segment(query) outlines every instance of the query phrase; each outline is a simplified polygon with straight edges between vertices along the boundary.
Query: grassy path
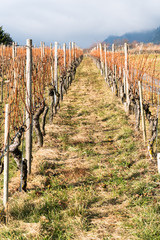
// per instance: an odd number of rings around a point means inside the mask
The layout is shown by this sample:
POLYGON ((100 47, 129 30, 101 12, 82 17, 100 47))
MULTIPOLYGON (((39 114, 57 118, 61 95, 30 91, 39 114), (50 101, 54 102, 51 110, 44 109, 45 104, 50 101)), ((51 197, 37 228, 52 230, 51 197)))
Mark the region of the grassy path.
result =
POLYGON ((159 178, 154 167, 155 163, 151 163, 147 157, 146 151, 142 144, 141 134, 134 132, 134 121, 128 120, 122 106, 118 100, 107 87, 99 72, 90 59, 85 58, 77 71, 76 78, 65 97, 60 110, 55 117, 52 125, 47 125, 44 147, 40 149, 34 154, 33 167, 33 172, 30 178, 28 186, 29 190, 27 194, 16 193, 10 200, 10 224, 6 227, 2 227, 0 231, 1 239, 74 239, 78 240, 119 239, 125 240, 134 239, 160 239, 160 232, 159 219, 160 207, 158 203, 159 197, 159 178))

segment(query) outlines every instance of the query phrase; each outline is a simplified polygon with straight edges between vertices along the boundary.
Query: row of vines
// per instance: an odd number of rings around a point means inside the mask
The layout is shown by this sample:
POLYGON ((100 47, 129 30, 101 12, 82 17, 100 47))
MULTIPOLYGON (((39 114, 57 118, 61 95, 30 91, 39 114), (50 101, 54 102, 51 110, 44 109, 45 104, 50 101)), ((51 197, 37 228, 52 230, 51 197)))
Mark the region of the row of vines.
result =
MULTIPOLYGON (((15 42, 12 46, 0 46, 0 81, 1 87, 0 91, 1 95, 0 112, 0 147, 1 151, 0 162, 0 172, 3 173, 3 164, 3 158, 6 157, 7 153, 10 153, 16 162, 17 166, 21 171, 21 183, 20 189, 26 191, 27 187, 27 173, 31 172, 31 159, 27 158, 32 158, 33 130, 36 137, 36 143, 39 147, 43 147, 43 138, 45 134, 45 130, 46 118, 52 123, 55 114, 60 107, 60 103, 63 99, 63 95, 67 92, 69 87, 74 79, 76 73, 76 69, 82 60, 83 56, 83 51, 74 44, 76 43, 69 43, 69 50, 64 43, 62 49, 56 41, 54 47, 45 47, 43 42, 39 48, 32 46, 32 40, 27 40, 26 46, 16 46, 15 42), (6 128, 5 116, 8 114, 8 121, 7 130, 8 142, 3 140, 4 132, 6 128), (29 132, 29 147, 27 144, 26 136, 29 132)), ((7 193, 5 193, 5 206, 7 201, 7 193)))
POLYGON ((141 118, 142 122, 143 135, 145 143, 147 142, 149 153, 151 158, 157 157, 158 145, 158 118, 160 99, 160 56, 155 54, 134 54, 128 50, 128 46, 125 42, 123 49, 121 46, 115 50, 114 43, 111 50, 107 50, 106 44, 103 46, 100 44, 95 48, 91 50, 90 55, 96 63, 98 68, 101 69, 101 73, 104 74, 105 79, 109 86, 115 94, 117 96, 121 99, 122 103, 124 103, 127 114, 135 114, 136 120, 136 128, 139 132, 140 128, 141 118))

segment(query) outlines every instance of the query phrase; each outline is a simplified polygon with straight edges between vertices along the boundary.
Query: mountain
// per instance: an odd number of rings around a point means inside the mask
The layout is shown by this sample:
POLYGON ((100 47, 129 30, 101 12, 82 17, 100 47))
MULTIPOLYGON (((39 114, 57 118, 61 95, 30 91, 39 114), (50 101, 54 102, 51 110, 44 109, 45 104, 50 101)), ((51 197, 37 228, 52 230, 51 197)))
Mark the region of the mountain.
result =
POLYGON ((153 43, 158 44, 160 44, 160 27, 158 28, 154 31, 153 42, 153 43))
POLYGON ((103 41, 110 44, 117 42, 117 43, 121 43, 125 41, 126 40, 128 40, 129 43, 132 43, 134 41, 147 43, 151 42, 157 44, 159 44, 160 42, 160 26, 159 28, 152 30, 148 31, 136 32, 127 33, 121 36, 116 36, 112 35, 108 37, 108 38, 103 41))

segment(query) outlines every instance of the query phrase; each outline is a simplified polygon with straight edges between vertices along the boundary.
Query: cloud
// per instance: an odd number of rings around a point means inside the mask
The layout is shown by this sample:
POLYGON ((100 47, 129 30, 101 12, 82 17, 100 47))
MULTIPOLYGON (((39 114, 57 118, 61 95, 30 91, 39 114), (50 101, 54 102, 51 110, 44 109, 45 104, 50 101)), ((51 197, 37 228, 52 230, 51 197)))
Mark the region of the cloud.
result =
POLYGON ((26 38, 32 38, 34 43, 39 44, 40 41, 44 41, 48 44, 55 41, 63 42, 76 41, 80 46, 84 47, 89 45, 96 41, 104 40, 109 34, 124 34, 125 32, 145 30, 157 27, 160 25, 160 16, 159 14, 160 4, 159 0, 133 0, 131 1, 125 0, 68 0, 6 0, 1 3, 0 14, 0 25, 3 25, 5 31, 9 32, 15 41, 19 42, 21 44, 25 44, 26 38))

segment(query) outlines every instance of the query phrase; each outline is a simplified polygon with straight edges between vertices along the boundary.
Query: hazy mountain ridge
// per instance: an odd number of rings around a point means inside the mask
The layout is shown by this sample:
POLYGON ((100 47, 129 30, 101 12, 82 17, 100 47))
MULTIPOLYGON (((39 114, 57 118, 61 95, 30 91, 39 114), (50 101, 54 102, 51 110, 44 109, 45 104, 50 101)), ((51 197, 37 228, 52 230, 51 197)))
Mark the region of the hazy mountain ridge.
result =
POLYGON ((154 32, 153 43, 160 44, 160 27, 158 27, 154 32))
POLYGON ((156 29, 148 31, 136 32, 127 33, 121 36, 117 36, 113 35, 109 36, 108 38, 103 41, 110 44, 111 44, 115 42, 120 42, 118 43, 125 41, 123 40, 128 40, 130 44, 131 43, 134 41, 147 43, 151 42, 156 44, 160 44, 160 27, 159 27, 156 29))

